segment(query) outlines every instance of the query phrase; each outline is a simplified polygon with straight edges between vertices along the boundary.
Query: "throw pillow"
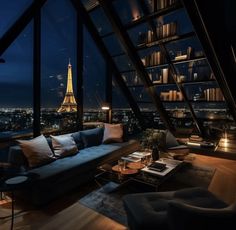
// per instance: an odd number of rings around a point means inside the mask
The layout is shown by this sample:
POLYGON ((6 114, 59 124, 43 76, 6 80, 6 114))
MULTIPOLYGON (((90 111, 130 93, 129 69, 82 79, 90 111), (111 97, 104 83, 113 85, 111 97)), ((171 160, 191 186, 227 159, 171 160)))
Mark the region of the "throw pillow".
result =
POLYGON ((54 149, 54 153, 56 157, 63 157, 76 154, 78 151, 77 145, 76 144, 72 136, 64 135, 55 136, 51 135, 53 148, 54 149))
POLYGON ((30 168, 31 167, 37 167, 55 160, 54 154, 50 148, 46 139, 43 135, 42 135, 30 140, 19 140, 17 141, 19 144, 24 154, 27 159, 30 168))
POLYGON ((123 125, 121 124, 109 124, 105 123, 104 125, 105 129, 104 127, 103 143, 119 142, 123 142, 123 125))
POLYGON ((83 139, 82 141, 81 135, 79 130, 78 132, 74 132, 71 136, 73 137, 78 149, 79 149, 79 150, 84 148, 83 139))
POLYGON ((101 127, 92 129, 85 130, 80 132, 81 138, 83 141, 84 146, 85 148, 88 147, 99 145, 102 143, 103 135, 103 128, 99 128, 101 127))

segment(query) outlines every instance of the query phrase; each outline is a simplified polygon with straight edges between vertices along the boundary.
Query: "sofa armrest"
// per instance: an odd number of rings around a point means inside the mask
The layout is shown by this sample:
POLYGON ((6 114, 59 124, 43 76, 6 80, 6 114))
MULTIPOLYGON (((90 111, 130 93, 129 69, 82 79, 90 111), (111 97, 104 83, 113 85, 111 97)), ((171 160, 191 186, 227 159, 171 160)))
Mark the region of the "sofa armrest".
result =
POLYGON ((24 155, 22 150, 20 146, 16 145, 17 146, 11 146, 9 149, 8 158, 8 162, 14 167, 19 168, 21 167, 28 168, 28 163, 27 159, 24 155))

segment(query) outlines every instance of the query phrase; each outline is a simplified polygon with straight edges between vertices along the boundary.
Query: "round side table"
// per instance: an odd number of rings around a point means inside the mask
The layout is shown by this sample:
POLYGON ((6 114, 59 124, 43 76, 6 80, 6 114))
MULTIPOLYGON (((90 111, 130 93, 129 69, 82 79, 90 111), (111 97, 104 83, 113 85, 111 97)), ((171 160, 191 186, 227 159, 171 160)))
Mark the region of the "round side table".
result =
POLYGON ((26 176, 16 176, 5 180, 2 187, 0 189, 1 191, 6 192, 11 192, 12 198, 12 211, 11 226, 11 230, 13 229, 14 219, 14 205, 15 201, 14 192, 17 190, 23 189, 28 183, 27 183, 29 178, 26 176))

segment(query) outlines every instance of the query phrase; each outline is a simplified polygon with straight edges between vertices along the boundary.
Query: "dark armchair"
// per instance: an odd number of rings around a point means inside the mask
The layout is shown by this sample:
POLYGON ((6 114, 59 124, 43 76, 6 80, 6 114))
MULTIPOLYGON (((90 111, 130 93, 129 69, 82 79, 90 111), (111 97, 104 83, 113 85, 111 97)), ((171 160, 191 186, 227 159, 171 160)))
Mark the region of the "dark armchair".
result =
POLYGON ((131 230, 155 230, 201 230, 236 229, 236 204, 230 206, 218 198, 212 193, 206 189, 196 187, 198 188, 190 188, 176 191, 135 194, 126 195, 123 200, 125 209, 127 213, 128 225, 131 230))

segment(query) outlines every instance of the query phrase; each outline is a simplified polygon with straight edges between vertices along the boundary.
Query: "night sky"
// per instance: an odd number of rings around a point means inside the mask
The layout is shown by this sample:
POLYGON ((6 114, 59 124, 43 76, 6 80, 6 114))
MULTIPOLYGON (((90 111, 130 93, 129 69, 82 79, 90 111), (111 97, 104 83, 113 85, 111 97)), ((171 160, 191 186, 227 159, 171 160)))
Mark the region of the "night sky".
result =
MULTIPOLYGON (((72 66, 73 83, 74 87, 74 93, 76 93, 76 37, 76 14, 74 8, 68 0, 48 0, 42 9, 41 44, 41 85, 42 101, 41 103, 43 108, 58 107, 63 99, 66 88, 67 72, 68 63, 70 58, 72 66)), ((6 63, 0 65, 0 107, 32 107, 32 70, 33 58, 32 57, 33 31, 32 21, 5 52, 1 57, 5 59, 6 63)), ((105 63, 88 32, 84 28, 84 89, 85 93, 84 98, 84 102, 85 108, 99 108, 102 100, 104 100, 104 85, 103 85, 105 74, 105 63)), ((26 0, 22 0, 18 1, 14 0, 1 0, 0 19, 0 35, 1 37, 14 21, 32 1, 26 0)))

